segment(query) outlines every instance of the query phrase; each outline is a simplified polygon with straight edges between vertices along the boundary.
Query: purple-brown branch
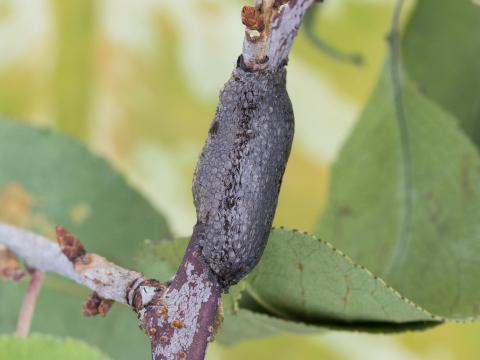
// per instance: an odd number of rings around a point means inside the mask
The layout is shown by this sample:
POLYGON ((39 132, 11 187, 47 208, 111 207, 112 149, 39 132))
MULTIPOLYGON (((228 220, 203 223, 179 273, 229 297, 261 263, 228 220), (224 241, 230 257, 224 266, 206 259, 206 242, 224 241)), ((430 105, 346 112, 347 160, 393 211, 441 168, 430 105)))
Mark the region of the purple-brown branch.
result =
POLYGON ((208 342, 213 339, 213 325, 216 317, 220 299, 221 289, 216 278, 209 269, 198 250, 195 238, 187 249, 183 260, 172 283, 168 287, 163 296, 156 299, 147 307, 139 311, 140 322, 143 330, 150 337, 152 348, 152 356, 153 360, 168 359, 204 359, 208 342))

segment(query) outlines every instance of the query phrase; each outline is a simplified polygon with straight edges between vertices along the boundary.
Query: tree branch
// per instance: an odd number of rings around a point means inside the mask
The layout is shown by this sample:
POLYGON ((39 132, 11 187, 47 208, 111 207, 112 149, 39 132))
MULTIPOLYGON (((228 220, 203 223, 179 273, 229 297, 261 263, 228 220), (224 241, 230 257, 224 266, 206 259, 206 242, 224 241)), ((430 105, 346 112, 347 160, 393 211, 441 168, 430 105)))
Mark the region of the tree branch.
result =
MULTIPOLYGON (((10 225, 0 223, 0 244, 4 245, 18 257, 23 258, 28 267, 37 269, 34 273, 32 282, 26 296, 29 305, 36 295, 36 289, 40 279, 35 275, 44 272, 52 272, 63 276, 94 291, 84 304, 83 309, 85 315, 106 314, 102 309, 103 299, 113 300, 129 306, 138 313, 141 328, 150 338, 152 345, 152 356, 153 360, 183 358, 203 360, 208 342, 213 338, 213 327, 221 293, 220 286, 197 250, 197 241, 193 241, 187 250, 183 261, 172 283, 167 287, 156 280, 144 278, 140 273, 117 266, 99 255, 86 252, 79 240, 62 228, 57 226, 57 235, 60 245, 54 243, 44 237, 10 225)), ((28 305, 26 313, 22 310, 22 334, 26 335, 26 317, 31 317, 32 306, 28 305)))
POLYGON ((153 360, 172 359, 202 360, 205 356, 207 345, 213 338, 221 293, 251 270, 259 260, 266 242, 275 210, 282 177, 288 157, 293 136, 293 114, 285 85, 285 65, 292 45, 306 11, 316 0, 255 0, 255 7, 243 7, 242 20, 246 27, 243 50, 238 66, 220 101, 218 114, 209 132, 208 145, 218 132, 218 121, 225 121, 220 127, 229 126, 234 133, 223 134, 225 143, 216 143, 221 154, 214 153, 227 162, 222 164, 226 176, 217 188, 211 188, 210 164, 203 163, 196 179, 196 201, 198 221, 183 260, 173 280, 168 286, 156 280, 144 278, 140 273, 117 266, 100 256, 86 251, 79 240, 62 228, 56 228, 60 246, 38 235, 4 224, 0 224, 0 242, 25 261, 29 267, 59 274, 95 291, 83 305, 85 315, 105 314, 112 300, 130 306, 138 315, 141 329, 150 337, 153 360), (252 177, 248 188, 239 190, 236 181, 252 177), (251 204, 244 204, 243 192, 256 195, 251 204), (252 166, 261 169, 264 179, 255 179, 252 166), (249 157, 254 146, 267 148, 257 149, 263 157, 249 157), (217 221, 214 227, 207 227, 212 207, 212 221, 217 221), (242 237, 237 236, 240 231, 248 231, 242 237), (268 184, 268 189, 261 188, 258 184, 268 184), (205 238, 205 231, 210 231, 210 239, 205 238), (220 220, 219 208, 225 218, 220 220), (223 239, 231 234, 235 239, 223 239), (232 145, 237 151, 229 152, 232 145), (265 164, 270 168, 264 172, 265 164), (238 190, 242 194, 231 193, 238 190))
MULTIPOLYGON (((0 223, 0 244, 4 245, 17 256, 23 259, 28 267, 45 272, 51 272, 61 275, 98 293, 100 297, 113 300, 120 303, 129 304, 128 300, 133 298, 135 292, 140 290, 140 285, 147 280, 138 272, 125 269, 110 262, 101 256, 91 253, 85 253, 82 258, 72 262, 64 254, 59 245, 49 240, 44 237, 10 225, 0 223)), ((152 288, 144 285, 141 290, 144 295, 152 292, 152 288)), ((148 304, 149 296, 145 295, 142 305, 148 304)))
POLYGON ((208 342, 213 340, 214 330, 213 326, 216 316, 221 294, 221 289, 216 278, 209 269, 198 250, 197 241, 194 234, 189 246, 174 279, 163 296, 154 306, 150 306, 139 312, 145 332, 150 336, 152 347, 152 356, 153 360, 168 359, 204 359, 208 342))

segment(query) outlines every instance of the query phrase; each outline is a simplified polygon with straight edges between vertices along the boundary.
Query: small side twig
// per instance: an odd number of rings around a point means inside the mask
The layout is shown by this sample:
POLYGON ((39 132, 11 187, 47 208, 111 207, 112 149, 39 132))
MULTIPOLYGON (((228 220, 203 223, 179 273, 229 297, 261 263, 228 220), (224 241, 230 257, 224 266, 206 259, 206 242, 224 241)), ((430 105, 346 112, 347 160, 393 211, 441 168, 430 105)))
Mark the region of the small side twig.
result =
POLYGON ((18 336, 24 338, 28 336, 35 307, 37 299, 41 289, 44 279, 44 272, 37 270, 31 270, 31 279, 26 293, 23 299, 18 319, 16 333, 18 336))
MULTIPOLYGON (((40 271, 56 273, 96 292, 100 297, 128 305, 128 298, 132 297, 134 292, 139 290, 140 285, 132 286, 133 283, 142 284, 146 279, 138 272, 126 269, 112 263, 97 254, 87 252, 83 255, 70 261, 64 253, 59 245, 40 235, 9 225, 0 223, 0 244, 4 245, 17 256, 23 259, 29 267, 40 271)), ((61 227, 56 229, 61 243, 65 235, 61 227)))
POLYGON ((102 298, 94 291, 84 302, 82 308, 83 315, 87 317, 90 316, 94 316, 99 315, 103 317, 108 313, 110 309, 113 304, 113 301, 102 298))

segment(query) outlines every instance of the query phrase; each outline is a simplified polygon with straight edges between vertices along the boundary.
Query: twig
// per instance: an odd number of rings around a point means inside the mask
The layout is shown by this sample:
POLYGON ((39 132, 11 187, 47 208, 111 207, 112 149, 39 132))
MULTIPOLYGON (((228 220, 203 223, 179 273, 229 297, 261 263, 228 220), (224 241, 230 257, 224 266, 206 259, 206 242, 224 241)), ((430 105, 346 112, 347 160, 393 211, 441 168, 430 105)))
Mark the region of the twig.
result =
MULTIPOLYGON (((23 259, 29 267, 45 272, 53 272, 72 280, 77 283, 85 286, 96 292, 103 298, 110 299, 123 304, 128 304, 128 298, 132 298, 135 291, 139 291, 138 285, 132 288, 132 284, 140 284, 146 280, 141 274, 135 271, 125 269, 110 262, 101 256, 91 253, 86 253, 81 261, 73 263, 63 254, 59 246, 44 237, 10 225, 0 223, 0 243, 4 245, 17 256, 23 259)), ((142 291, 149 294, 148 287, 142 291)), ((144 300, 144 304, 148 302, 148 295, 144 300)))
MULTIPOLYGON (((252 71, 268 69, 267 70, 273 71, 286 64, 289 53, 295 37, 305 14, 310 6, 314 4, 315 0, 270 0, 261 2, 257 1, 256 6, 256 10, 261 16, 265 27, 260 31, 259 29, 246 26, 244 43, 241 61, 244 68, 252 71)), ((255 14, 251 10, 249 14, 255 14)), ((241 20, 248 20, 244 18, 241 20)))
POLYGON ((33 315, 36 303, 37 298, 43 283, 44 277, 44 272, 37 270, 33 270, 31 274, 31 279, 26 293, 23 299, 18 319, 16 332, 18 336, 24 338, 28 336, 33 315))

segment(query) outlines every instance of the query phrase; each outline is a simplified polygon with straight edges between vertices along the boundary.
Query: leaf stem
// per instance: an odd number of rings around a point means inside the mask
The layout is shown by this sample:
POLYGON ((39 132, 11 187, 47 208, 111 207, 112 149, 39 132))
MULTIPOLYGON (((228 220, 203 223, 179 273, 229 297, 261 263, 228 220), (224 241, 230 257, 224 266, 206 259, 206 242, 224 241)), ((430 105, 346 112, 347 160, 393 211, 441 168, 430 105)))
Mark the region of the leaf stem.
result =
POLYGON ((387 278, 404 260, 408 247, 408 239, 412 224, 411 209, 412 211, 412 197, 413 176, 410 138, 407 121, 401 83, 401 76, 400 31, 400 20, 405 0, 396 0, 393 11, 390 32, 388 37, 389 49, 389 64, 393 95, 393 99, 399 132, 399 139, 400 143, 404 177, 404 204, 402 212, 401 229, 394 253, 390 261, 382 275, 387 278))
POLYGON ((318 48, 322 53, 333 60, 348 63, 355 66, 363 66, 365 62, 363 55, 359 53, 349 52, 343 51, 320 36, 315 32, 315 27, 316 19, 318 15, 319 9, 311 8, 306 14, 304 20, 304 25, 303 29, 306 36, 314 47, 318 48))
POLYGON ((43 283, 44 279, 44 273, 39 270, 33 270, 31 274, 31 279, 25 295, 23 299, 18 319, 16 332, 17 336, 24 338, 28 336, 35 307, 37 299, 43 283))

